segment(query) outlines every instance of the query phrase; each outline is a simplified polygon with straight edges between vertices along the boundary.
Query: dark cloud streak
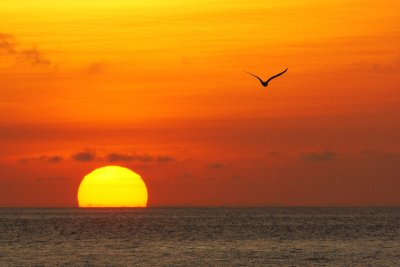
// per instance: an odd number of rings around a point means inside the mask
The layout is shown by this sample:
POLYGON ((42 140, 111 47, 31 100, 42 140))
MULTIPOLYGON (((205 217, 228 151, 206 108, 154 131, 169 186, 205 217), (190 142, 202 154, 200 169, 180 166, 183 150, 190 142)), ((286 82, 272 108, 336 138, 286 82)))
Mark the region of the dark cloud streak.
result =
POLYGON ((37 48, 35 46, 30 48, 19 49, 19 44, 14 36, 10 34, 0 33, 0 55, 4 55, 8 56, 13 57, 16 62, 24 63, 28 64, 32 66, 47 66, 52 64, 52 62, 44 56, 44 54, 37 48))
POLYGON ((90 64, 89 64, 86 70, 86 73, 92 75, 101 74, 99 73, 104 73, 106 68, 106 64, 102 62, 95 62, 90 64))
POLYGON ((228 167, 228 165, 216 162, 211 164, 210 165, 209 163, 208 168, 213 169, 222 169, 228 167))
POLYGON ((12 35, 1 33, 0 34, 0 54, 12 54, 16 53, 15 49, 16 45, 15 41, 12 35))
POLYGON ((130 162, 135 161, 144 162, 148 162, 154 159, 149 155, 138 155, 128 154, 114 153, 110 153, 105 156, 105 160, 109 162, 130 162))
POLYGON ((171 157, 158 155, 159 156, 154 156, 147 154, 137 155, 139 154, 130 154, 114 153, 110 153, 106 155, 105 156, 105 160, 109 162, 143 162, 145 163, 155 161, 162 163, 169 162, 175 160, 171 157))
POLYGON ((328 151, 320 152, 314 152, 302 153, 300 156, 301 160, 305 161, 314 162, 327 162, 335 160, 337 158, 337 154, 331 151, 327 150, 328 151))
POLYGON ((63 159, 61 156, 57 155, 48 156, 46 155, 41 155, 43 156, 32 157, 22 158, 17 162, 24 163, 25 163, 33 161, 37 161, 49 163, 58 163, 62 161, 63 159))
POLYGON ((96 152, 91 150, 85 150, 74 154, 71 156, 72 158, 73 159, 80 162, 90 162, 95 160, 96 158, 96 152))
POLYGON ((173 158, 169 156, 159 156, 161 155, 157 156, 157 159, 156 157, 157 162, 164 163, 174 161, 174 158, 173 158))
POLYGON ((38 177, 37 176, 36 181, 60 181, 68 179, 64 176, 50 176, 48 177, 38 177))

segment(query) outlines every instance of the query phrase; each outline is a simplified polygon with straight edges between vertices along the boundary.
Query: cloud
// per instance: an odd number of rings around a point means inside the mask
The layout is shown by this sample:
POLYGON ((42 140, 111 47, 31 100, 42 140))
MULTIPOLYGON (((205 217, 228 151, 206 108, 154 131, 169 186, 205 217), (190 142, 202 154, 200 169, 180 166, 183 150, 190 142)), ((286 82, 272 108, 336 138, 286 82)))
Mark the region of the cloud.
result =
POLYGON ((220 169, 228 167, 228 165, 216 162, 211 164, 210 165, 209 163, 208 168, 213 169, 220 169))
POLYGON ((400 159, 400 153, 398 152, 392 151, 388 151, 370 150, 365 150, 360 152, 360 155, 365 157, 378 159, 376 158, 389 160, 396 159, 400 159))
POLYGON ((305 161, 314 162, 326 162, 335 160, 337 156, 337 154, 331 151, 327 150, 328 151, 320 152, 316 152, 302 153, 300 156, 301 159, 305 161))
POLYGON ((57 163, 62 161, 62 157, 60 156, 54 155, 56 156, 51 156, 46 158, 47 161, 51 163, 57 163))
POLYGON ((49 163, 58 163, 62 161, 64 159, 60 156, 56 155, 51 156, 43 155, 42 156, 32 157, 25 158, 21 158, 18 162, 22 163, 26 163, 32 161, 39 161, 49 163))
MULTIPOLYGON (((73 160, 81 162, 102 161, 106 161, 111 163, 118 162, 138 162, 145 163, 152 162, 163 163, 167 163, 175 160, 174 158, 169 156, 163 155, 159 155, 155 156, 148 154, 128 154, 112 152, 105 155, 98 155, 94 149, 89 149, 89 148, 73 154, 70 156, 73 160)), ((52 156, 44 155, 40 155, 42 156, 27 157, 19 159, 18 162, 22 163, 26 163, 32 161, 38 161, 50 163, 58 163, 62 161, 64 157, 57 155, 50 155, 52 156)))
POLYGON ((37 176, 36 181, 59 181, 66 180, 66 177, 64 176, 51 176, 47 177, 38 177, 37 176))
POLYGON ((45 58, 43 54, 35 47, 32 48, 19 51, 19 56, 21 59, 21 60, 26 62, 31 65, 50 65, 51 63, 51 61, 45 58))
POLYGON ((276 151, 271 151, 267 153, 269 154, 268 155, 272 157, 278 157, 283 155, 283 153, 276 151))
POLYGON ((153 157, 149 155, 140 155, 128 154, 114 153, 110 153, 105 156, 106 161, 111 162, 130 162, 135 161, 144 162, 148 162, 153 160, 153 157))
POLYGON ((183 172, 185 173, 182 173, 180 177, 186 179, 191 179, 195 177, 195 175, 192 175, 194 174, 187 172, 183 172))
POLYGON ((102 62, 95 62, 90 64, 89 64, 87 68, 86 69, 86 73, 91 75, 95 75, 104 72, 106 68, 106 64, 102 62))
POLYGON ((159 156, 161 155, 157 156, 157 159, 156 157, 157 162, 164 163, 174 161, 174 158, 173 158, 169 156, 159 156))
POLYGON ((131 155, 115 153, 110 153, 105 156, 105 160, 109 162, 127 162, 132 161, 133 157, 131 155))
POLYGON ((12 35, 8 34, 0 33, 0 54, 13 54, 17 52, 15 50, 16 44, 15 40, 12 35))
POLYGON ((18 48, 22 45, 19 44, 14 36, 10 34, 0 33, 0 55, 5 55, 13 58, 14 61, 28 64, 32 66, 39 66, 37 65, 45 66, 53 64, 49 59, 47 59, 43 53, 36 47, 26 48, 18 48))
POLYGON ((139 154, 132 154, 112 153, 108 153, 110 154, 105 155, 105 160, 109 162, 147 162, 156 161, 160 163, 162 163, 169 162, 175 160, 171 157, 158 155, 159 156, 154 156, 147 154, 137 155, 139 154))
POLYGON ((83 162, 87 162, 94 161, 96 158, 96 152, 88 149, 83 151, 73 154, 71 158, 77 161, 83 162))
POLYGON ((182 57, 181 58, 181 62, 186 65, 191 64, 190 60, 186 57, 184 56, 182 57))

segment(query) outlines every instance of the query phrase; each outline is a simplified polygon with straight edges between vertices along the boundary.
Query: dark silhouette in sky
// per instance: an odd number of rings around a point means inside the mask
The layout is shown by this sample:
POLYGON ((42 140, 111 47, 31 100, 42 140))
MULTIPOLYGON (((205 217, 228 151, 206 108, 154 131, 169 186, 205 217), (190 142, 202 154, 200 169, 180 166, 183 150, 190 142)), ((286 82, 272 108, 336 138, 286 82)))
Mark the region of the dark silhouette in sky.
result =
POLYGON ((269 82, 273 79, 278 77, 285 73, 288 69, 287 67, 283 72, 277 74, 271 77, 267 80, 265 82, 259 77, 249 72, 245 71, 247 73, 253 76, 259 80, 261 82, 262 86, 267 87, 269 82))

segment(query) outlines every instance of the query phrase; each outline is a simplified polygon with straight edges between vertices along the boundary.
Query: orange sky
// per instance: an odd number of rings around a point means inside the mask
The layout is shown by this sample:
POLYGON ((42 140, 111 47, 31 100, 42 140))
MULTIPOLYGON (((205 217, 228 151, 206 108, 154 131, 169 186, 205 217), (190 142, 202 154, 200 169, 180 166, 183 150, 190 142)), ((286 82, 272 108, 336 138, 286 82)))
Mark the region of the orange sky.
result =
POLYGON ((400 2, 391 0, 337 1, 331 4, 321 0, 240 1, 204 0, 182 1, 84 1, 16 0, 0 2, 0 206, 76 206, 76 192, 82 177, 97 167, 113 164, 128 167, 141 175, 148 186, 150 206, 192 205, 400 205, 400 77, 400 2), (265 88, 242 70, 250 71, 266 77, 287 68, 288 72, 265 88))

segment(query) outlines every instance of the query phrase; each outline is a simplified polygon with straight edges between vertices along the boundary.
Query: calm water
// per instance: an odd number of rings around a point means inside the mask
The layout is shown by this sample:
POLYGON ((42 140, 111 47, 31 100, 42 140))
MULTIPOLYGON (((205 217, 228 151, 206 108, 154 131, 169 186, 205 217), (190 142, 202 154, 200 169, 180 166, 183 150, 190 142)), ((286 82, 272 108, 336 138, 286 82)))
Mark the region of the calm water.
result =
POLYGON ((400 208, 245 208, 152 208, 148 209, 102 209, 90 210, 68 209, 0 209, 0 266, 26 265, 94 265, 98 266, 109 265, 182 266, 312 266, 400 266, 400 208))

